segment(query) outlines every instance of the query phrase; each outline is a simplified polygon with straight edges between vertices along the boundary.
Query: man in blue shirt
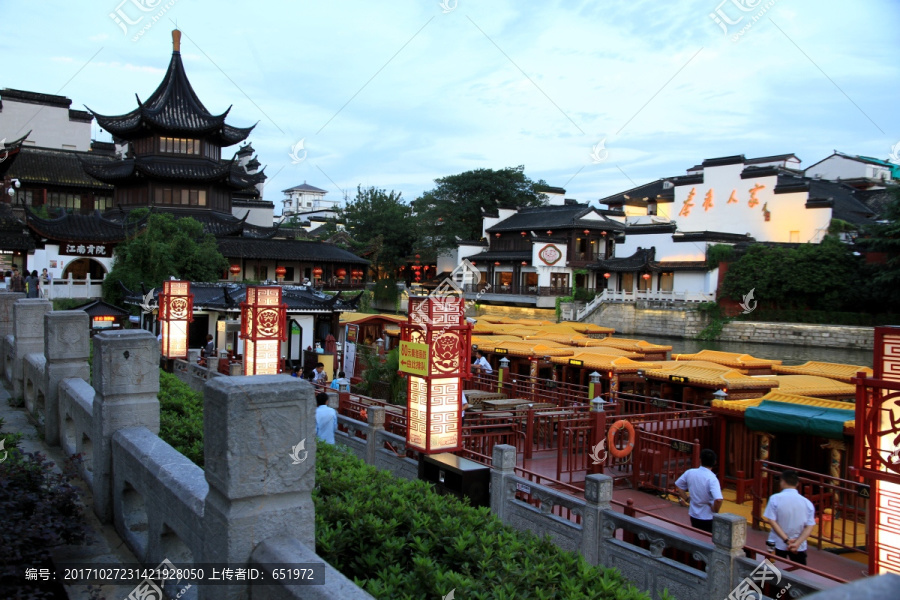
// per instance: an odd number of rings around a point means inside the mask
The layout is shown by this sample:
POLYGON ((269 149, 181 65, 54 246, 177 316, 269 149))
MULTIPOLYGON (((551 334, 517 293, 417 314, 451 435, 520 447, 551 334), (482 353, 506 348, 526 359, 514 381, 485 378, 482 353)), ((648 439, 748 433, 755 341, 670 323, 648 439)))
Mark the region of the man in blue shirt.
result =
POLYGON ((806 566, 807 559, 807 539, 815 525, 815 509, 813 504, 798 493, 799 478, 797 472, 788 469, 780 475, 780 492, 770 497, 762 517, 772 528, 768 539, 775 542, 775 554, 806 566))
POLYGON ((684 491, 690 494, 690 502, 689 514, 692 527, 712 533, 713 514, 718 513, 723 502, 723 497, 719 482, 712 470, 715 466, 717 461, 717 454, 712 449, 703 449, 700 454, 701 467, 686 471, 675 483, 675 492, 679 499, 680 504, 685 505, 687 502, 684 491))
POLYGON ((316 422, 316 437, 330 444, 335 444, 335 433, 337 430, 337 411, 327 405, 328 398, 328 394, 324 392, 320 392, 316 396, 317 407, 315 416, 316 422))

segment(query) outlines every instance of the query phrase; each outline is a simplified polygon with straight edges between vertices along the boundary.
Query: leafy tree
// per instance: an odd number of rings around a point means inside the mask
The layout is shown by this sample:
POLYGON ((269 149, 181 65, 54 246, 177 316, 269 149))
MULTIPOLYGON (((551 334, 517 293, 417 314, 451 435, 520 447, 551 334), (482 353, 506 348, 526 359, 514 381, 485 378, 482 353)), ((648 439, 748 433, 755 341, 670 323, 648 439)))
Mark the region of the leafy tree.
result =
POLYGON ((893 200, 887 205, 880 221, 866 227, 856 242, 861 248, 871 252, 884 254, 885 262, 881 264, 866 264, 861 274, 869 301, 880 307, 895 310, 900 301, 900 190, 895 190, 893 200))
POLYGON ((178 218, 164 213, 150 215, 146 224, 125 241, 117 246, 113 266, 103 285, 104 300, 120 304, 123 293, 118 285, 119 280, 131 290, 139 289, 141 281, 149 287, 159 287, 163 281, 173 277, 198 282, 217 281, 229 263, 218 250, 214 236, 203 232, 202 224, 193 218, 178 218))
POLYGON ((763 245, 752 245, 740 259, 730 265, 723 283, 723 293, 735 300, 741 300, 751 289, 755 290, 754 295, 761 305, 771 308, 803 308, 815 310, 839 310, 847 306, 857 310, 858 273, 861 265, 861 259, 854 255, 852 248, 832 236, 826 236, 820 244, 804 244, 796 248, 770 247, 763 245))
POLYGON ((382 274, 390 276, 400 266, 405 264, 406 258, 412 253, 416 235, 416 225, 411 207, 403 201, 400 193, 371 187, 364 189, 358 186, 357 195, 341 212, 340 216, 354 239, 364 245, 381 241, 380 248, 372 257, 373 266, 382 274))
POLYGON ((546 202, 546 196, 535 189, 547 184, 542 180, 534 182, 524 174, 524 165, 497 170, 489 169, 478 169, 434 180, 437 186, 413 202, 413 206, 422 221, 422 245, 438 248, 454 248, 457 239, 478 240, 482 235, 482 211, 494 212, 499 206, 516 206, 520 207, 539 206, 546 202))

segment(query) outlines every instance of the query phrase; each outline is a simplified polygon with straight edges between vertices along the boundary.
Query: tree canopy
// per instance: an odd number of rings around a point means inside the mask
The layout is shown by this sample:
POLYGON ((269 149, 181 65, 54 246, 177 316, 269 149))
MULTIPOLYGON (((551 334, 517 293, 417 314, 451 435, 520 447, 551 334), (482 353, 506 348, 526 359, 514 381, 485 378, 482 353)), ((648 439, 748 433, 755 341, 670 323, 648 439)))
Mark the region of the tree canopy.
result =
POLYGON ((145 226, 116 247, 113 266, 103 283, 103 297, 107 302, 121 303, 122 292, 118 282, 133 290, 139 289, 142 281, 147 287, 159 287, 163 281, 173 277, 198 282, 209 282, 218 280, 224 270, 228 268, 228 262, 218 250, 214 236, 203 232, 202 224, 193 218, 178 218, 164 213, 150 215, 145 226))
POLYGON ((437 186, 413 202, 413 207, 421 222, 422 245, 438 248, 454 248, 457 239, 476 240, 482 236, 482 211, 495 212, 499 206, 515 206, 519 207, 540 206, 546 202, 546 196, 534 188, 546 184, 543 180, 535 182, 525 175, 523 166, 500 169, 477 169, 434 180, 437 186))
POLYGON ((886 310, 895 310, 900 302, 900 190, 895 190, 893 199, 885 208, 881 221, 867 226, 856 241, 860 247, 874 253, 879 253, 884 262, 869 264, 862 270, 868 284, 868 295, 871 301, 886 310))
POLYGON ((411 207, 403 201, 400 193, 371 187, 365 189, 360 186, 354 199, 342 210, 340 215, 350 233, 356 241, 365 244, 375 243, 379 248, 372 258, 373 265, 383 273, 393 273, 397 268, 405 263, 407 257, 412 254, 416 236, 416 224, 411 207))

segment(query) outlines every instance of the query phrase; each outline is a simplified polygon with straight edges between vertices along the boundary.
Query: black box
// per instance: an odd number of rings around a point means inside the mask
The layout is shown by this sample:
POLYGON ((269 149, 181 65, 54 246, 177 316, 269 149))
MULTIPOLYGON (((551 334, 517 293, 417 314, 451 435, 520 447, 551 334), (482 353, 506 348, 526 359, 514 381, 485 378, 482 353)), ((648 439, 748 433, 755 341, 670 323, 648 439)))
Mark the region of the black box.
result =
POLYGON ((423 455, 419 460, 418 478, 433 484, 437 493, 453 495, 459 498, 467 497, 472 506, 490 506, 490 467, 481 464, 449 453, 431 455, 423 455))

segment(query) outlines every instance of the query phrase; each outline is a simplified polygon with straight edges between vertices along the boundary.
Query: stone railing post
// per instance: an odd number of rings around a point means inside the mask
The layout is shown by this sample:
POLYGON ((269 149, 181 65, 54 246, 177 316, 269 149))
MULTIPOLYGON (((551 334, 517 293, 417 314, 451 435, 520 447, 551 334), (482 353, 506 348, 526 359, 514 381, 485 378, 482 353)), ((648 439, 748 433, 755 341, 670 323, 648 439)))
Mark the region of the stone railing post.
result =
MULTIPOLYGON (((205 500, 203 527, 203 549, 196 562, 247 565, 253 549, 268 538, 285 535, 295 538, 309 548, 315 548, 314 509, 311 492, 315 484, 315 458, 317 443, 315 433, 315 405, 312 386, 303 380, 285 375, 215 377, 206 384, 204 391, 204 412, 205 476, 210 488, 205 500)), ((249 586, 201 586, 200 598, 237 600, 249 597, 249 586)))
POLYGON ((218 372, 218 368, 219 358, 217 357, 207 357, 207 369, 212 373, 218 372))
POLYGON ((188 349, 187 354, 187 363, 194 365, 198 364, 200 357, 200 349, 188 349))
POLYGON ((6 365, 7 356, 11 355, 12 349, 14 328, 13 305, 17 300, 25 298, 25 294, 21 293, 7 292, 0 292, 0 353, 0 361, 4 362, 3 369, 3 375, 10 383, 12 379, 12 364, 6 365))
POLYGON ((376 406, 370 406, 367 410, 367 421, 369 426, 366 433, 367 437, 366 454, 366 463, 370 465, 374 465, 377 451, 379 447, 377 432, 384 430, 385 416, 386 411, 384 407, 376 406))
POLYGON ((90 382, 90 373, 88 361, 90 353, 90 319, 85 311, 52 311, 44 314, 44 351, 46 362, 44 375, 45 399, 45 441, 51 445, 58 445, 60 441, 59 386, 64 378, 79 378, 90 382))
POLYGON ((505 444, 499 444, 493 447, 491 478, 491 493, 490 498, 491 510, 502 522, 506 523, 506 500, 513 495, 507 489, 507 480, 514 475, 514 469, 516 465, 516 447, 505 444))
POLYGON ((144 426, 154 434, 159 432, 160 416, 157 396, 159 389, 159 344, 155 336, 144 330, 119 330, 100 333, 94 336, 93 385, 96 392, 93 413, 93 430, 94 512, 103 523, 111 523, 113 518, 112 499, 112 436, 119 429, 144 426))
POLYGON ((602 511, 610 509, 610 504, 613 494, 613 479, 609 476, 598 474, 591 474, 586 476, 585 483, 585 498, 586 504, 582 520, 582 528, 581 553, 591 565, 600 564, 601 551, 599 546, 603 541, 600 534, 600 516, 602 511))
POLYGON ((13 331, 14 341, 12 351, 12 396, 15 400, 23 397, 24 358, 27 354, 36 353, 42 353, 44 349, 44 314, 50 311, 52 306, 48 300, 30 298, 18 299, 13 305, 13 331))
POLYGON ((744 556, 743 547, 746 542, 746 530, 747 522, 745 518, 738 515, 728 514, 714 514, 712 541, 714 545, 711 564, 707 567, 708 579, 708 589, 704 597, 715 598, 728 598, 734 586, 734 577, 735 559, 744 556))

